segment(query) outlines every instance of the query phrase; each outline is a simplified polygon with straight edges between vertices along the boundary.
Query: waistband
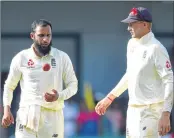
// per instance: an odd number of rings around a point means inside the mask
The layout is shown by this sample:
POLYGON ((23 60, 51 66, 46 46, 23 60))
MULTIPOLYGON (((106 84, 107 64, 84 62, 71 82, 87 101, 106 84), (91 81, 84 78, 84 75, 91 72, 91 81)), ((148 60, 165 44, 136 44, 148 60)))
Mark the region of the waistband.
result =
POLYGON ((127 106, 138 108, 144 107, 151 106, 163 105, 165 103, 163 102, 157 102, 159 103, 146 104, 143 105, 131 104, 127 106))

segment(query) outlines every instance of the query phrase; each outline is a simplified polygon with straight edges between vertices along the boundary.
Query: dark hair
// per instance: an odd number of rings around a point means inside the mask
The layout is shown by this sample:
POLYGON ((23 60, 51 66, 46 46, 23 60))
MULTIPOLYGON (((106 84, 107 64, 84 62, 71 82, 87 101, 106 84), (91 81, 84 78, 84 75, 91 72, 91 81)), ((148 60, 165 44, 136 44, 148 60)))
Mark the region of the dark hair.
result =
POLYGON ((38 19, 40 20, 35 20, 31 25, 31 32, 35 32, 36 27, 38 26, 45 27, 49 25, 51 28, 52 30, 52 26, 50 22, 44 19, 38 19))

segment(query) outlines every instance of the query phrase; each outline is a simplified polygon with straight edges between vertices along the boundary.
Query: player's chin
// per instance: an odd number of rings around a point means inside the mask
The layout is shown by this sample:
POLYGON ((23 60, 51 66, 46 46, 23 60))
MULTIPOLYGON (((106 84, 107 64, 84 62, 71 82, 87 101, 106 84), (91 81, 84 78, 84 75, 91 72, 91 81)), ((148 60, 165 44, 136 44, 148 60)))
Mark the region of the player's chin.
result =
POLYGON ((133 38, 135 38, 137 37, 133 34, 131 34, 132 39, 133 38))

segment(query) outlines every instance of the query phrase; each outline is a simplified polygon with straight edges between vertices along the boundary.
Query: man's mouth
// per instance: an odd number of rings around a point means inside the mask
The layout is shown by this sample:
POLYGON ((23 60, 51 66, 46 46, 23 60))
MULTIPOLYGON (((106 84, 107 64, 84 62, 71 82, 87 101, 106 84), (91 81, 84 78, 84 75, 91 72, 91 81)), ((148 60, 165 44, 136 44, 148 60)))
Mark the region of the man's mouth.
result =
POLYGON ((42 46, 41 44, 42 48, 48 48, 46 47, 50 44, 42 44, 42 46))

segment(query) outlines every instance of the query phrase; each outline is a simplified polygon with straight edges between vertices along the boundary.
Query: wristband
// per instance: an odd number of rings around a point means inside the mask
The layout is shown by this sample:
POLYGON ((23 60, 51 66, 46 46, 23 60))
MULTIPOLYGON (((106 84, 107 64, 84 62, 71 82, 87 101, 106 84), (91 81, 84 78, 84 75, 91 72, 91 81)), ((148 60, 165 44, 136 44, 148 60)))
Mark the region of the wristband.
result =
POLYGON ((109 98, 111 97, 106 97, 112 102, 113 102, 113 99, 109 98))

